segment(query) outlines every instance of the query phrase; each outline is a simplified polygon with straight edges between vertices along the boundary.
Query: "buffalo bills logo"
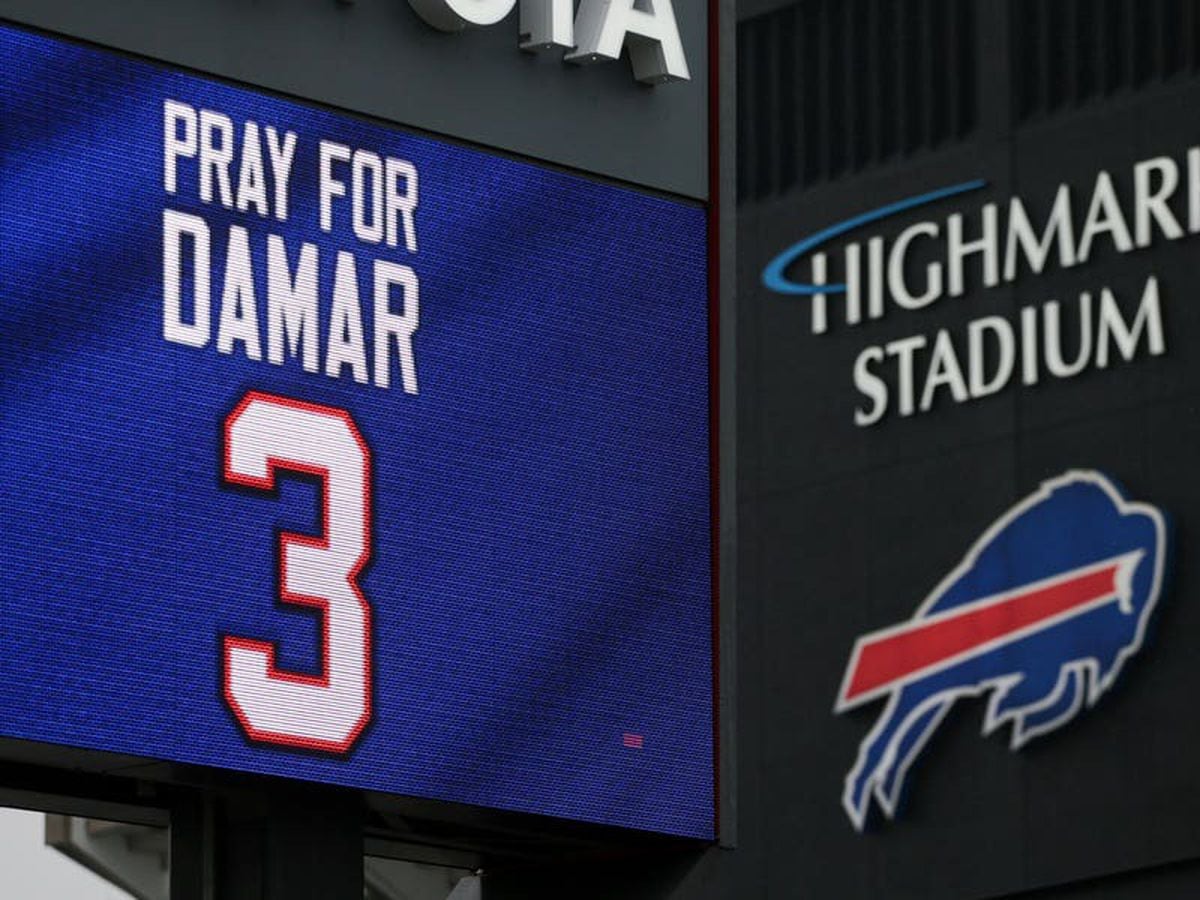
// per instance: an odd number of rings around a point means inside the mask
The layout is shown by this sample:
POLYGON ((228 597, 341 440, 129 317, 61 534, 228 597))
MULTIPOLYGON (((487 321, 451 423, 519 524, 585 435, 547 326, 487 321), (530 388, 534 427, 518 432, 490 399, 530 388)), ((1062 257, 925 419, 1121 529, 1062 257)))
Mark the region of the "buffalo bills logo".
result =
POLYGON ((1139 650, 1161 589, 1167 530, 1160 510, 1143 503, 1128 502, 1107 478, 1095 471, 1072 471, 1047 482, 994 523, 906 622, 862 636, 855 643, 835 707, 837 713, 886 697, 886 707, 863 743, 845 782, 842 804, 857 830, 864 827, 873 796, 889 819, 894 816, 909 769, 957 699, 989 694, 983 730, 985 736, 1011 722, 1011 749, 1063 726, 1112 687, 1127 659, 1139 650))

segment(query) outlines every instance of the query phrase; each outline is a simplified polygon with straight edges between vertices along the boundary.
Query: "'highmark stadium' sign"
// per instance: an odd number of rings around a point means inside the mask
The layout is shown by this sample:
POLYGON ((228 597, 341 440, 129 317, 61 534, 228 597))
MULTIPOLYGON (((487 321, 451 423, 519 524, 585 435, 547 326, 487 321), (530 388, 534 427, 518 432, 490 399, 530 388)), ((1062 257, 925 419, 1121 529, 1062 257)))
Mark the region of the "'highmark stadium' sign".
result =
MULTIPOLYGON (((986 180, 968 181, 900 200, 829 226, 797 242, 776 256, 761 273, 764 286, 779 294, 810 298, 812 334, 829 334, 831 297, 840 298, 841 320, 850 328, 883 318, 892 308, 912 312, 968 292, 967 260, 976 260, 983 289, 1012 283, 1024 272, 1039 276, 1055 265, 1064 270, 1088 263, 1104 242, 1122 254, 1150 247, 1156 239, 1178 240, 1200 232, 1200 147, 1194 147, 1181 161, 1165 155, 1137 162, 1132 168, 1132 202, 1123 206, 1109 171, 1098 172, 1085 206, 1066 183, 1059 184, 1046 220, 1035 223, 1021 197, 1013 195, 1005 206, 991 201, 970 215, 955 211, 942 220, 922 220, 907 226, 891 241, 879 235, 847 242, 837 252, 824 249, 831 241, 864 227, 943 200, 985 189, 986 180), (809 280, 800 282, 788 272, 801 263, 808 265, 809 280), (840 256, 841 280, 834 281, 831 258, 840 256), (1172 209, 1171 201, 1182 190, 1185 194, 1182 210, 1172 209), (915 259, 928 260, 919 278, 915 259)), ((1160 281, 1152 272, 1144 279, 1133 313, 1123 313, 1116 291, 1105 285, 1089 285, 1076 299, 1077 335, 1065 336, 1063 305, 1058 299, 1022 307, 1016 321, 994 314, 972 320, 956 340, 945 327, 932 334, 915 334, 861 349, 853 365, 853 382, 862 399, 852 414, 860 428, 880 423, 890 411, 902 417, 929 412, 942 394, 959 404, 990 396, 1017 382, 1026 388, 1048 379, 1070 379, 1089 369, 1132 361, 1141 353, 1155 358, 1166 353, 1160 281)))

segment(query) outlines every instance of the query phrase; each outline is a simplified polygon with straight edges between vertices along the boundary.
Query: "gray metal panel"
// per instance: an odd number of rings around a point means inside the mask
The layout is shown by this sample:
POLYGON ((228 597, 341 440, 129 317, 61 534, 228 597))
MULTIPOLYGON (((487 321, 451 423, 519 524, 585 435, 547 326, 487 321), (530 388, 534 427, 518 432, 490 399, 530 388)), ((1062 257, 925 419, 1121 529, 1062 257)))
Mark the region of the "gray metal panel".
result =
POLYGON ((739 21, 768 13, 784 7, 797 5, 797 0, 737 0, 737 17, 739 21))
POLYGON ((560 51, 534 55, 518 51, 517 12, 498 25, 457 34, 441 34, 421 21, 404 0, 254 0, 107 0, 101 4, 73 0, 0 0, 2 17, 305 98, 696 199, 708 198, 707 4, 686 0, 674 4, 692 80, 652 87, 635 83, 627 59, 581 67, 562 63, 560 51))

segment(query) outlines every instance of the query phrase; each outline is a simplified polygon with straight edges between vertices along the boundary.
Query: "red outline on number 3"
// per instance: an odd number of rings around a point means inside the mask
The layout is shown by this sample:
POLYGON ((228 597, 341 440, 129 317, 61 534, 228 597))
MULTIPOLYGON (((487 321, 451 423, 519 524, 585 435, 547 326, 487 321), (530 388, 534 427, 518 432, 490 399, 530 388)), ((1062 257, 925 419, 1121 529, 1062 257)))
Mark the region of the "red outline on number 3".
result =
POLYGON ((228 483, 268 491, 275 490, 275 472, 279 469, 320 477, 322 481, 322 535, 318 537, 291 532, 281 532, 276 550, 280 602, 321 608, 324 612, 321 621, 322 645, 322 674, 315 676, 276 669, 275 645, 269 642, 227 635, 223 636, 222 669, 223 697, 247 736, 253 740, 303 749, 343 754, 350 750, 370 721, 372 714, 371 629, 371 608, 358 583, 358 575, 371 557, 371 450, 348 411, 257 391, 249 391, 226 418, 223 431, 223 476, 228 483), (329 475, 327 468, 303 462, 270 456, 267 460, 267 474, 263 479, 232 472, 230 442, 232 426, 247 408, 257 401, 338 418, 345 423, 363 453, 362 553, 344 576, 361 609, 364 635, 363 662, 364 710, 344 741, 331 741, 260 730, 252 725, 232 693, 230 679, 230 652, 235 647, 265 653, 268 659, 267 679, 323 687, 329 687, 330 632, 328 615, 329 599, 289 593, 286 568, 286 547, 293 543, 328 549, 330 528, 329 475))

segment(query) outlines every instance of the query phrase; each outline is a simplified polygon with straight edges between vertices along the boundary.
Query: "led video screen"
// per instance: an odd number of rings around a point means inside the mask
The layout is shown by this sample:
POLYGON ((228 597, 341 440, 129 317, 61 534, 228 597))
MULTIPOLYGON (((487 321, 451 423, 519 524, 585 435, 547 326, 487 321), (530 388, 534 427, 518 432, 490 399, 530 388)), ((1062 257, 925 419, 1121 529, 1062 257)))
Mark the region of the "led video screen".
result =
POLYGON ((704 208, 21 29, 0 24, 0 530, 0 735, 700 838, 713 833, 712 554, 706 218, 704 208))

